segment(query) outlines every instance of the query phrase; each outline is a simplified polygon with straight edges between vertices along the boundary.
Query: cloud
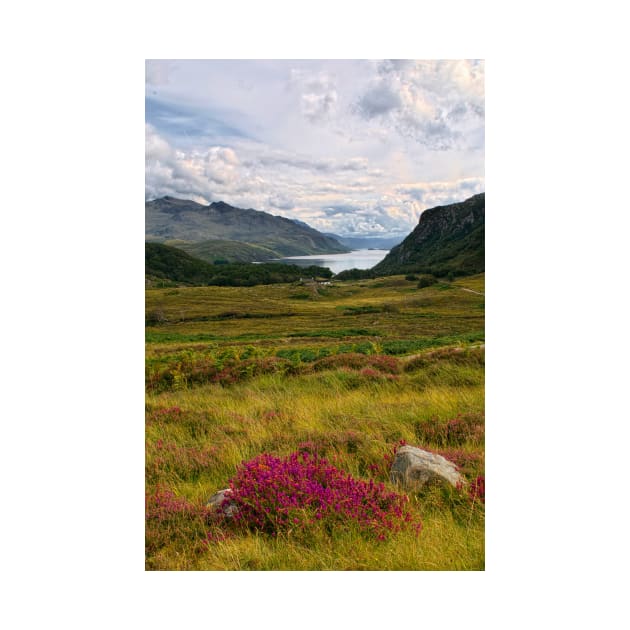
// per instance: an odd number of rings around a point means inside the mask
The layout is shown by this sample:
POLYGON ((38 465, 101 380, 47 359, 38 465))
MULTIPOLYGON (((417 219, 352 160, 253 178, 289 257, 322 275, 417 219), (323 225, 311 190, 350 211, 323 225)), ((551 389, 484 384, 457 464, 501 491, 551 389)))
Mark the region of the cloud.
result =
POLYGON ((239 160, 234 150, 230 148, 214 146, 209 148, 205 157, 204 172, 205 176, 213 183, 223 185, 232 184, 238 180, 240 175, 239 168, 239 160))
POLYGON ((254 208, 309 223, 318 229, 347 235, 389 234, 406 235, 414 228, 424 209, 468 198, 483 189, 484 102, 483 62, 390 60, 382 61, 279 61, 233 62, 203 61, 147 62, 146 133, 146 195, 148 199, 168 195, 208 202, 221 200, 241 208, 254 208))
POLYGON ((461 201, 485 190, 484 183, 484 179, 480 177, 466 178, 453 181, 444 181, 422 182, 397 186, 395 190, 397 194, 407 197, 421 204, 422 210, 441 205, 445 205, 461 201))
POLYGON ((363 157, 355 157, 345 160, 340 160, 329 158, 325 158, 315 159, 299 155, 281 151, 274 151, 261 154, 250 160, 246 161, 246 166, 286 167, 327 174, 346 171, 367 171, 369 164, 367 159, 363 157))
POLYGON ((401 99, 398 93, 394 91, 391 85, 387 81, 382 81, 370 88, 360 99, 357 106, 359 113, 368 119, 386 114, 393 110, 401 107, 402 103, 401 99))
POLYGON ((322 210, 327 217, 342 216, 342 215, 353 214, 357 212, 362 210, 362 208, 358 206, 354 205, 335 205, 326 207, 322 208, 322 210))
POLYGON ((215 200, 218 191, 243 180, 239 170, 239 161, 234 149, 217 146, 210 147, 205 151, 192 151, 176 150, 149 124, 145 124, 145 178, 146 182, 145 197, 151 199, 166 195, 181 196, 191 195, 209 201, 215 200))
POLYGON ((330 119, 334 112, 338 99, 338 93, 333 79, 326 72, 312 73, 299 69, 291 69, 288 89, 299 92, 300 109, 303 116, 311 123, 318 123, 330 119))
POLYGON ((396 129, 401 135, 415 140, 430 149, 439 151, 467 148, 479 148, 483 140, 484 114, 484 65, 482 61, 470 60, 451 61, 447 60, 424 61, 390 60, 378 63, 376 76, 355 103, 353 111, 366 120, 377 120, 396 129))
POLYGON ((295 207, 295 203, 293 200, 286 196, 280 193, 275 194, 270 196, 268 200, 269 205, 275 208, 283 210, 289 210, 295 207))

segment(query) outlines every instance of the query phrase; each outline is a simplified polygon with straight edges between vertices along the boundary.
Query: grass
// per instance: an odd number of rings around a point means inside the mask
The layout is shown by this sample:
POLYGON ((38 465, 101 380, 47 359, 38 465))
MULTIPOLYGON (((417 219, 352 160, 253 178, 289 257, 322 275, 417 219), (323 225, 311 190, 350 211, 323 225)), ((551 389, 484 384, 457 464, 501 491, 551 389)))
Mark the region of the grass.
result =
POLYGON ((332 286, 307 299, 288 299, 297 290, 293 284, 249 287, 199 287, 147 290, 147 311, 160 307, 166 319, 158 325, 147 327, 146 480, 149 505, 158 491, 170 493, 170 513, 147 518, 147 570, 484 570, 484 502, 470 499, 464 491, 406 493, 410 508, 423 525, 420 535, 400 530, 384 541, 365 539, 350 525, 332 532, 310 527, 307 533, 281 532, 274 537, 260 531, 236 531, 209 521, 203 506, 211 494, 228 486, 242 463, 266 453, 282 459, 302 448, 311 449, 357 480, 384 484, 388 492, 400 492, 389 483, 388 472, 394 450, 401 441, 444 454, 460 466, 460 471, 471 482, 484 474, 484 391, 483 296, 459 289, 465 287, 483 293, 483 277, 461 278, 444 288, 436 286, 419 289, 395 278, 332 286), (276 313, 278 317, 222 319, 216 316, 229 310, 246 313, 276 313))

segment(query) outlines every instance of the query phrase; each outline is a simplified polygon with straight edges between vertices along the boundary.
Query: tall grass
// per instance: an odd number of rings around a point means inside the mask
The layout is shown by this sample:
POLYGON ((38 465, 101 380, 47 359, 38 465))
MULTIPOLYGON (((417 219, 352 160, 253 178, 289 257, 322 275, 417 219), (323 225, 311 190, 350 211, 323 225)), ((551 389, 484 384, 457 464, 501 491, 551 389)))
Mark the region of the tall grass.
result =
MULTIPOLYGON (((471 486, 484 476, 484 349, 474 346, 483 340, 478 331, 483 329, 482 296, 455 289, 451 305, 442 301, 443 290, 424 288, 421 297, 431 302, 426 306, 412 305, 407 282, 380 287, 369 281, 333 289, 293 317, 264 320, 253 318, 229 322, 213 319, 201 322, 172 321, 147 329, 163 335, 159 343, 150 337, 147 344, 147 379, 150 386, 152 370, 179 370, 183 377, 160 388, 147 387, 146 402, 147 569, 158 570, 481 570, 484 566, 484 502, 466 489, 447 491, 436 489, 406 495, 414 515, 424 523, 420 535, 398 530, 388 540, 365 540, 351 524, 333 531, 310 529, 308 544, 294 533, 281 531, 274 538, 264 532, 223 528, 211 519, 204 506, 210 494, 227 487, 243 463, 264 454, 281 458, 303 449, 322 457, 358 481, 383 483, 388 491, 400 490, 390 484, 388 471, 398 444, 408 443, 442 454, 456 463, 471 486), (348 320, 385 316, 392 319, 377 321, 381 335, 368 337, 365 353, 356 352, 358 344, 367 342, 353 336, 300 338, 291 336, 303 331, 348 331, 348 320), (186 370, 202 360, 221 361, 237 375, 232 380, 194 381, 186 370), (406 334, 415 314, 442 310, 446 323, 436 323, 425 337, 417 330, 406 334), (374 304, 399 302, 397 311, 344 314, 337 306, 355 304, 353 298, 374 304), (287 370, 247 371, 247 362, 272 359, 286 362, 287 370), (453 328, 450 347, 425 343, 445 327, 453 328), (385 343, 419 341, 394 357, 383 354, 385 343), (186 339, 193 329, 208 338, 186 339), (234 338, 246 334, 248 342, 234 345, 234 338)), ((235 309, 286 310, 285 298, 294 287, 280 285, 247 289, 209 287, 147 292, 147 309, 160 304, 169 318, 175 311, 220 312, 230 300, 235 309)), ((304 300, 291 302, 302 307, 304 300)))

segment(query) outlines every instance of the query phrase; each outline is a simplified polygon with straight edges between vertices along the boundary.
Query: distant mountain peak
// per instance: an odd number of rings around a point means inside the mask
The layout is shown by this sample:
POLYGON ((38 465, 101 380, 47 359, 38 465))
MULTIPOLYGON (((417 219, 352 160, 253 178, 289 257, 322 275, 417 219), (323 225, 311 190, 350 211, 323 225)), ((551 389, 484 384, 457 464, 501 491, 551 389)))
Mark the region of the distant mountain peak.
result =
POLYGON ((223 201, 216 201, 218 202, 213 202, 209 204, 211 208, 224 209, 222 208, 230 209, 235 207, 223 201))

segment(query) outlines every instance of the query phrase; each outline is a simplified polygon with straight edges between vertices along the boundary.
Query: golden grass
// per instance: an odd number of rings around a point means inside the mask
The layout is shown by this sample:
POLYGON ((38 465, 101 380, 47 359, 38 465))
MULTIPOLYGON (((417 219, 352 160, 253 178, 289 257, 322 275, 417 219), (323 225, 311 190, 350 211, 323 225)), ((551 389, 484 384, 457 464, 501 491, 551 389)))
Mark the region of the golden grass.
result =
MULTIPOLYGON (((210 384, 146 393, 147 491, 162 486, 200 506, 217 490, 225 488, 241 462, 264 452, 285 455, 297 449, 302 442, 314 442, 343 469, 363 480, 375 475, 392 490, 383 461, 400 440, 436 450, 439 444, 418 444, 418 425, 433 418, 443 423, 461 414, 473 414, 483 422, 484 404, 483 349, 464 354, 419 353, 422 359, 413 363, 402 357, 400 365, 411 367, 387 378, 341 367, 312 373, 258 375, 229 385, 210 384)), ((384 283, 373 281, 341 285, 307 300, 291 300, 295 285, 278 285, 246 288, 202 287, 147 291, 147 310, 162 308, 169 322, 146 329, 150 333, 174 335, 174 340, 147 342, 147 360, 175 366, 184 355, 196 356, 250 346, 261 355, 272 356, 282 348, 338 348, 339 344, 372 341, 377 349, 389 340, 418 339, 483 330, 483 297, 460 289, 432 287, 420 290, 400 277, 384 283), (211 319, 226 312, 271 314, 268 318, 211 319), (380 312, 347 315, 343 309, 365 305, 384 309, 380 312), (374 328, 378 335, 345 335, 344 331, 374 328), (187 334, 213 335, 212 340, 189 340, 187 334), (290 336, 305 332, 324 335, 300 338, 290 336)), ((315 532, 309 544, 286 535, 275 539, 252 531, 204 546, 192 534, 174 529, 171 542, 151 544, 146 567, 152 570, 484 570, 484 506, 455 496, 409 494, 425 525, 419 537, 403 532, 383 542, 369 541, 349 529, 332 537, 315 532)), ((480 456, 478 467, 483 465, 483 444, 463 442, 456 447, 480 456)), ((483 292, 483 276, 456 280, 456 284, 483 292)), ((156 532, 147 530, 148 539, 156 532)))

